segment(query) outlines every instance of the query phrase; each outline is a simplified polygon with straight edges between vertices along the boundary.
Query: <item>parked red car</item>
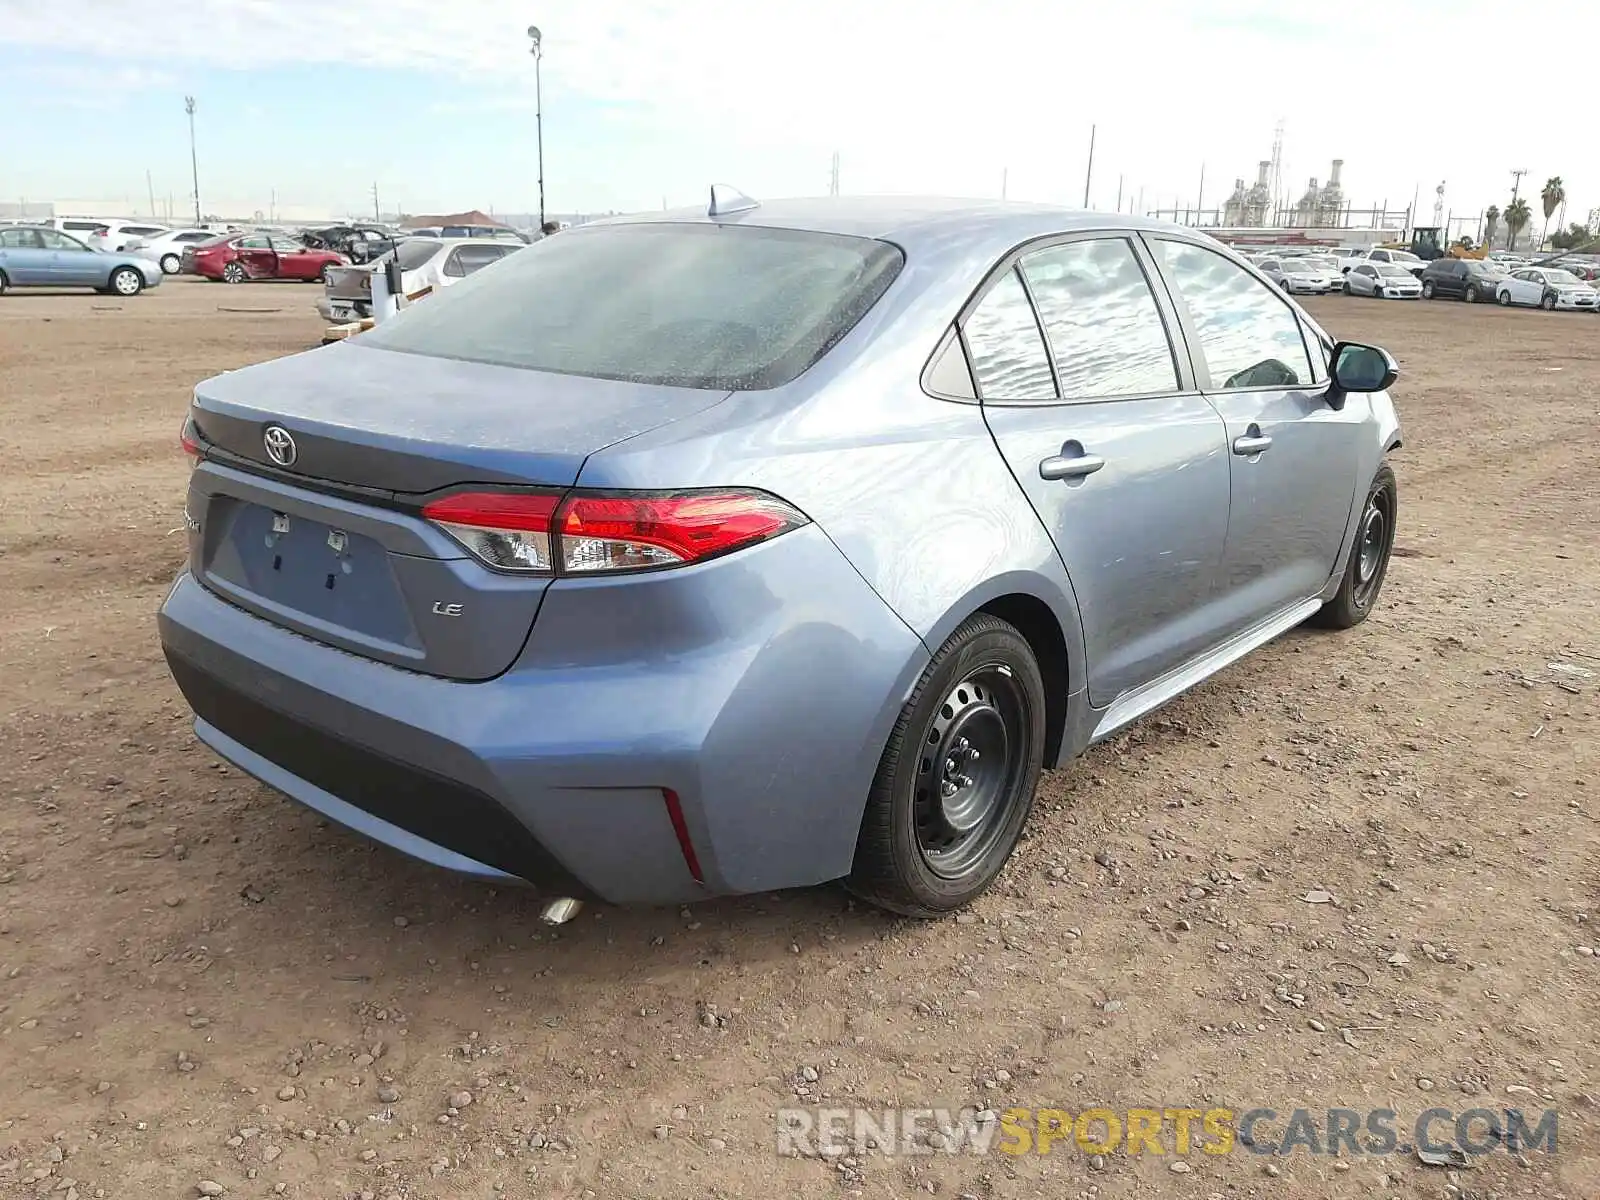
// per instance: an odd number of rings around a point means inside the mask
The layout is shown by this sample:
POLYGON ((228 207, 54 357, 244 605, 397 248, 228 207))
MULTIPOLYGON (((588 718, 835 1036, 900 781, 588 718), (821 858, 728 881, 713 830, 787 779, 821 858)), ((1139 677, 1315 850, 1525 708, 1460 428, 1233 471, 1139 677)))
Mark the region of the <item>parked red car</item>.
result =
POLYGON ((228 236, 184 250, 180 271, 228 283, 242 283, 248 280, 283 279, 306 281, 324 281, 327 269, 348 264, 348 260, 337 252, 309 248, 291 238, 275 235, 257 233, 228 236))

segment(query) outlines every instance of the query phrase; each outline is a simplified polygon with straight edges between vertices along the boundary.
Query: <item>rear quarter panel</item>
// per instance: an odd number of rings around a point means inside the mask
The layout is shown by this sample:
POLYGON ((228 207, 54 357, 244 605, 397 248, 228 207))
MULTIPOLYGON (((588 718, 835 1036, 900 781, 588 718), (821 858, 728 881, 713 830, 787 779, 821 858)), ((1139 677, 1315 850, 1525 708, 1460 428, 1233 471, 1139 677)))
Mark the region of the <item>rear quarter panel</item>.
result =
POLYGON ((874 310, 822 360, 792 384, 773 391, 736 393, 713 408, 591 455, 579 478, 579 486, 638 488, 744 486, 766 489, 795 505, 817 523, 867 583, 932 652, 973 612, 1000 596, 1020 592, 1042 601, 1057 616, 1068 651, 1067 675, 1074 689, 1083 677, 1083 642, 1071 585, 1054 545, 1003 460, 976 404, 936 400, 920 390, 920 375, 939 338, 991 261, 987 255, 965 264, 943 264, 944 278, 926 287, 913 260, 874 310))

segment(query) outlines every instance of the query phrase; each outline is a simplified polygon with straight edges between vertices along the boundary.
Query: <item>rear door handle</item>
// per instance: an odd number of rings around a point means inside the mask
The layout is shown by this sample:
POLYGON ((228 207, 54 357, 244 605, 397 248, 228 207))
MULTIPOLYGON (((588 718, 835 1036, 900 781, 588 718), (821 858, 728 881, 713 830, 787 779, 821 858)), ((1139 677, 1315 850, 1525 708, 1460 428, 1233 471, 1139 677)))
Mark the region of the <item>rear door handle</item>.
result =
POLYGON ((1247 435, 1236 438, 1233 443, 1233 451, 1236 455, 1247 456, 1257 455, 1269 449, 1272 443, 1271 436, 1258 435, 1247 435))
POLYGON ((1105 460, 1097 455, 1082 454, 1074 456, 1052 456, 1041 461, 1039 465, 1039 474, 1043 480, 1060 480, 1086 477, 1102 469, 1105 465, 1105 460))

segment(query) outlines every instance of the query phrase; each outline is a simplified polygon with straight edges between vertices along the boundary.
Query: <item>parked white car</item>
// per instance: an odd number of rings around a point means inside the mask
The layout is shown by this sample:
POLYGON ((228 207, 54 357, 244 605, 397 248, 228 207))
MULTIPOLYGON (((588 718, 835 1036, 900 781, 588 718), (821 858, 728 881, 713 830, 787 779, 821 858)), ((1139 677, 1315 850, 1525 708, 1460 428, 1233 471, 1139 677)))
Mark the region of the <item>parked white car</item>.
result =
POLYGON ((129 251, 133 243, 151 238, 167 232, 168 226, 151 223, 113 221, 101 222, 101 228, 90 233, 84 239, 92 249, 115 252, 129 251))
POLYGON ((1388 263, 1400 266, 1418 277, 1427 264, 1425 261, 1409 251, 1374 247, 1361 253, 1360 259, 1377 263, 1388 263))
MULTIPOLYGON (((478 238, 408 237, 396 249, 402 273, 402 288, 408 297, 418 298, 430 291, 448 286, 524 247, 521 241, 478 238)), ((371 316, 371 292, 373 272, 381 270, 390 257, 385 255, 371 263, 328 270, 324 296, 317 303, 318 313, 330 323, 343 323, 371 316)))
POLYGON ((1497 284, 1496 296, 1502 306, 1537 306, 1549 310, 1570 310, 1593 311, 1600 305, 1600 292, 1570 272, 1557 268, 1528 267, 1515 271, 1497 284))
POLYGON ((1360 259, 1344 274, 1343 289, 1346 294, 1372 296, 1378 298, 1418 299, 1421 295, 1421 282, 1404 266, 1394 263, 1360 259))
POLYGON ((1342 279, 1337 271, 1308 256, 1264 257, 1256 265, 1267 277, 1291 294, 1323 294, 1341 289, 1342 279))
POLYGON ((158 262, 166 275, 178 274, 184 249, 212 240, 219 235, 209 229, 189 228, 168 231, 133 241, 127 247, 128 251, 158 262))

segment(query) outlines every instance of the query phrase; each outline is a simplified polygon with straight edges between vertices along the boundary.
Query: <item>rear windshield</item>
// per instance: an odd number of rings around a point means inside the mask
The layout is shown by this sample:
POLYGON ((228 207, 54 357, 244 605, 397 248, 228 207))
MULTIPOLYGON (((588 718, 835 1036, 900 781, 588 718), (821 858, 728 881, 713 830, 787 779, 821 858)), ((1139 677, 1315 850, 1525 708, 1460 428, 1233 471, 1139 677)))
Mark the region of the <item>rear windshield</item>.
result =
POLYGON ((479 272, 425 304, 409 308, 362 336, 362 344, 418 354, 599 378, 702 389, 753 390, 782 386, 802 373, 855 325, 890 285, 905 261, 898 247, 873 239, 750 226, 682 224, 663 222, 573 230, 538 242, 491 271, 479 272))
MULTIPOLYGON (((438 242, 421 240, 408 240, 401 243, 394 253, 398 258, 401 269, 406 271, 415 270, 428 262, 441 250, 442 244, 438 242)), ((387 260, 389 254, 382 257, 387 260)))

